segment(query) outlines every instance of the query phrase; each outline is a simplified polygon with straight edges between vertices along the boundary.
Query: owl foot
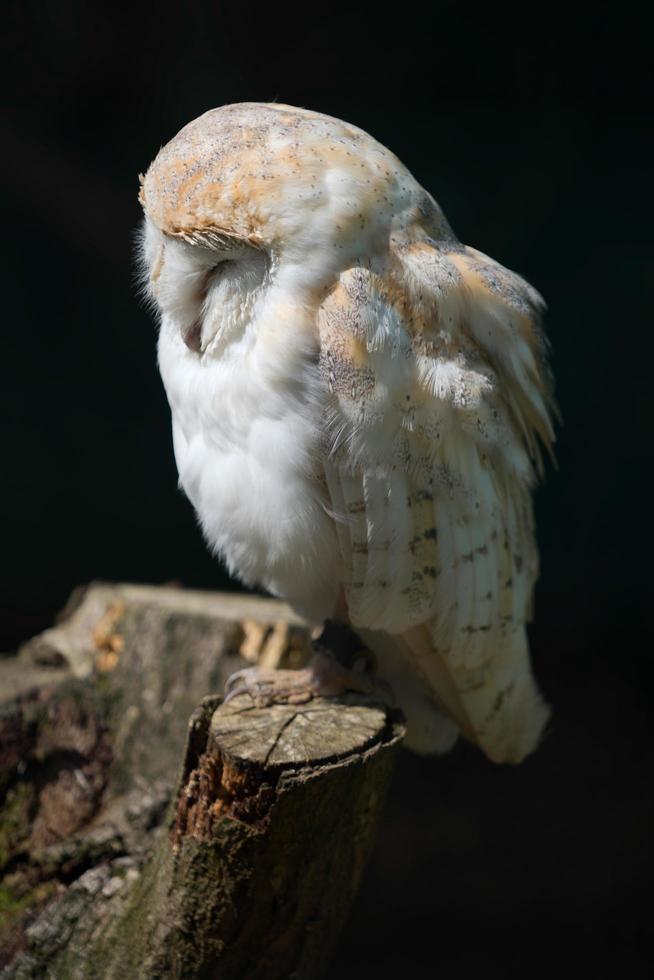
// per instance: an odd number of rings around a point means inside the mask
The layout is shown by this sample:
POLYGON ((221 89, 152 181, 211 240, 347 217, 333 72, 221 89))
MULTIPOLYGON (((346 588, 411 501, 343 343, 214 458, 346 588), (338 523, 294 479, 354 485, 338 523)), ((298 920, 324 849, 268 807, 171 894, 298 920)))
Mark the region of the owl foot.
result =
POLYGON ((316 651, 309 666, 297 670, 254 667, 238 671, 228 678, 225 687, 224 704, 241 694, 249 694, 257 707, 266 707, 276 703, 303 704, 315 697, 336 697, 352 691, 368 694, 378 693, 376 682, 354 670, 343 666, 330 656, 316 651))

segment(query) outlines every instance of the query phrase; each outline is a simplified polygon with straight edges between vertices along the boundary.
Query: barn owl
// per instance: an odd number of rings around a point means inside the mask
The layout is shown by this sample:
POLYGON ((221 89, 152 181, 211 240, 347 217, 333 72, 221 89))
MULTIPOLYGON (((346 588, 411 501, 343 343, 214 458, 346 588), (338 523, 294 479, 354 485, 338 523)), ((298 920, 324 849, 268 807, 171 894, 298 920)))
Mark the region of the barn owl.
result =
MULTIPOLYGON (((357 127, 320 113, 280 104, 246 103, 217 107, 189 123, 158 154, 141 181, 143 278, 160 315, 158 359, 172 414, 173 445, 181 485, 192 502, 208 544, 244 582, 284 598, 313 625, 340 614, 374 652, 408 719, 407 743, 421 753, 443 752, 462 734, 496 762, 519 762, 535 748, 549 713, 531 674, 526 628, 538 566, 530 492, 542 468, 541 448, 552 449, 552 399, 541 324, 543 299, 524 279, 456 238, 438 205, 393 153, 357 127)), ((311 676, 317 691, 325 682, 318 670, 311 676)))

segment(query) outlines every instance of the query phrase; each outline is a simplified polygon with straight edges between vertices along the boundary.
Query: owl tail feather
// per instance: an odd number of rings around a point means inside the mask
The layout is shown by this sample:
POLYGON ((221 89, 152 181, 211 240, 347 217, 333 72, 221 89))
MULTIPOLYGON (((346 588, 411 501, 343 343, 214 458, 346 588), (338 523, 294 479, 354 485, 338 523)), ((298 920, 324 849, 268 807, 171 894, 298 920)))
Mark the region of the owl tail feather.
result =
POLYGON ((481 749, 491 761, 498 763, 519 763, 536 748, 550 713, 537 688, 530 669, 527 640, 524 627, 517 627, 511 638, 494 657, 492 671, 488 672, 482 667, 472 671, 435 646, 429 626, 425 624, 411 629, 393 638, 399 649, 422 679, 442 709, 458 727, 464 737, 481 749))

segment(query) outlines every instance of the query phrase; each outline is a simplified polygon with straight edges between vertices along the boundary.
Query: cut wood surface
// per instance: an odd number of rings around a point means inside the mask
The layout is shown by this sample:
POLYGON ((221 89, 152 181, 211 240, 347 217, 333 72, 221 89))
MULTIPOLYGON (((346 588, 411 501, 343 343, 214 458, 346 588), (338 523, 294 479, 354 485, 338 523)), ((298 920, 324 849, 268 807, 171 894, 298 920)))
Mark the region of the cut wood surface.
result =
POLYGON ((255 706, 247 694, 222 705, 219 695, 229 674, 249 663, 296 668, 307 661, 311 641, 301 621, 283 603, 254 597, 141 586, 97 584, 76 593, 56 626, 28 643, 18 654, 0 660, 0 863, 5 869, 0 894, 0 941, 6 978, 305 977, 321 977, 359 884, 402 733, 402 724, 387 706, 361 694, 297 705, 255 706))

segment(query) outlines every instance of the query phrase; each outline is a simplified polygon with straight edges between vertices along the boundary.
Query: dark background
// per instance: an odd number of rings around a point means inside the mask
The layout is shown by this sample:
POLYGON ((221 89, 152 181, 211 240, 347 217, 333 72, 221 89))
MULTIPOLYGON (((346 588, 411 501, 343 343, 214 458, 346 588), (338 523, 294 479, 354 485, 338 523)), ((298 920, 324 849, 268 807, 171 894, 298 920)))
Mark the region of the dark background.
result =
POLYGON ((522 7, 520 17, 488 5, 432 4, 428 16, 357 6, 296 11, 214 2, 122 6, 114 2, 23 3, 3 4, 4 64, 9 70, 0 170, 8 198, 3 225, 2 435, 0 649, 8 649, 47 625, 74 585, 96 578, 226 587, 225 572, 207 555, 189 505, 177 489, 166 402, 155 364, 155 324, 136 296, 132 243, 140 216, 137 175, 183 124, 213 106, 234 101, 275 100, 314 108, 357 124, 391 147, 440 202, 459 237, 523 274, 545 295, 561 411, 557 461, 536 499, 542 566, 532 638, 538 676, 555 711, 551 730, 537 756, 518 769, 495 769, 464 745, 442 761, 403 758, 377 851, 332 975, 425 976, 455 967, 463 978, 487 969, 506 976, 541 975, 565 967, 643 977, 651 943, 645 886, 651 873, 651 547, 648 543, 651 457, 650 377, 651 169, 648 165, 650 81, 644 28, 625 5, 522 7))

